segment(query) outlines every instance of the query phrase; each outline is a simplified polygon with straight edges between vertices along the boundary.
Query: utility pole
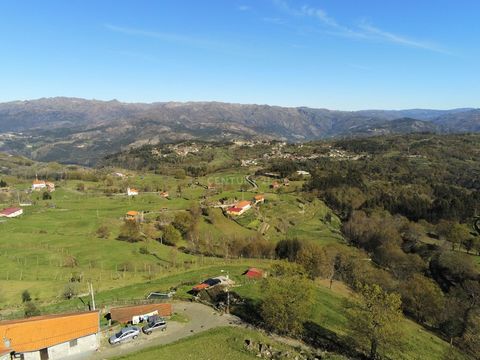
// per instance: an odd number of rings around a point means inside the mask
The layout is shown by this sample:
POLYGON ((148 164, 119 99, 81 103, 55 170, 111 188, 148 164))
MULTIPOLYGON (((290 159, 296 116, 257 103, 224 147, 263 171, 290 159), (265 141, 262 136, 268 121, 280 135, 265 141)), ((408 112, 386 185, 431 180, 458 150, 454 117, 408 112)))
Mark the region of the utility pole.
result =
POLYGON ((92 310, 96 310, 95 301, 94 297, 93 284, 91 283, 89 283, 89 289, 91 297, 92 305, 92 310))
POLYGON ((229 286, 230 281, 229 276, 229 271, 221 270, 221 272, 226 272, 227 276, 226 274, 227 283, 226 286, 227 300, 226 313, 230 314, 230 303, 229 286))
POLYGON ((230 303, 229 286, 229 275, 227 272, 227 291, 226 289, 227 293, 227 311, 226 311, 229 315, 230 311, 230 303))

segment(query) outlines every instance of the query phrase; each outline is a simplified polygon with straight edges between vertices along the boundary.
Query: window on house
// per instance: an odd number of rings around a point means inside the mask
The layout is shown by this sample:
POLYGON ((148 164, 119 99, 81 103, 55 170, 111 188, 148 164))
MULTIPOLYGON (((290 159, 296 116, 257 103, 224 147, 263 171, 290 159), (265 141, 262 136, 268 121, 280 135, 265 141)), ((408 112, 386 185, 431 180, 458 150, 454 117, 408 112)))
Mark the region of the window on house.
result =
POLYGON ((71 348, 72 347, 77 346, 78 344, 78 339, 73 339, 75 340, 71 340, 69 343, 71 348))

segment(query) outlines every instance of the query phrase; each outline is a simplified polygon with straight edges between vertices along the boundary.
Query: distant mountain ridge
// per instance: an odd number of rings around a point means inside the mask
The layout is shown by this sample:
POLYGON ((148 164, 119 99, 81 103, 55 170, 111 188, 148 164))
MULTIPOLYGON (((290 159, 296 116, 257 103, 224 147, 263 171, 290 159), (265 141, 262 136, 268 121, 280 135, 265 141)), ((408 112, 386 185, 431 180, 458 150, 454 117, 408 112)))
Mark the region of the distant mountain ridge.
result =
POLYGON ((148 143, 168 142, 197 139, 206 140, 229 140, 237 138, 257 138, 280 139, 288 141, 303 141, 333 137, 420 132, 480 132, 480 109, 426 110, 422 109, 342 111, 301 107, 296 108, 264 105, 249 105, 213 102, 191 102, 123 103, 116 100, 104 101, 59 97, 25 101, 0 103, 0 134, 0 150, 25 155, 35 159, 91 164, 104 155, 132 146, 137 146, 148 143), (6 137, 5 133, 15 133, 6 137))

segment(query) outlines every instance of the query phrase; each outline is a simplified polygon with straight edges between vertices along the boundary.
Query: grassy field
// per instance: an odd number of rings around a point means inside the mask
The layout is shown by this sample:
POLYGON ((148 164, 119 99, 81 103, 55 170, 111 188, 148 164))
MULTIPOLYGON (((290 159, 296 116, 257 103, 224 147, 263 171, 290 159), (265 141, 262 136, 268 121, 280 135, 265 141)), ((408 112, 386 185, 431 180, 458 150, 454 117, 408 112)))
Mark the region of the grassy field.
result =
MULTIPOLYGON (((311 319, 317 326, 320 334, 336 341, 342 342, 342 337, 346 335, 347 323, 347 319, 345 315, 347 303, 351 295, 342 283, 336 283, 330 291, 324 282, 319 282, 316 290, 315 297, 316 297, 311 319)), ((402 328, 405 338, 401 348, 392 349, 388 354, 392 359, 413 360, 440 360, 444 359, 444 353, 448 350, 449 344, 414 322, 405 318, 398 326, 402 328)), ((234 290, 241 295, 254 300, 254 302, 259 302, 262 298, 262 293, 258 282, 248 282, 234 290)))
MULTIPOLYGON (((96 295, 96 300, 100 307, 107 306, 111 304, 119 304, 123 301, 142 298, 151 291, 165 291, 172 287, 177 287, 176 299, 188 299, 192 297, 186 293, 194 285, 206 278, 223 274, 228 274, 237 283, 232 290, 257 304, 262 300, 260 281, 249 280, 241 275, 246 268, 253 265, 266 269, 270 266, 271 261, 253 260, 247 260, 233 264, 212 265, 173 274, 168 274, 156 279, 147 282, 129 285, 125 287, 103 291, 96 295)), ((328 282, 318 281, 316 286, 315 303, 312 309, 311 321, 321 337, 337 343, 343 343, 347 328, 346 307, 351 298, 352 293, 346 286, 339 282, 334 283, 332 290, 328 288, 328 282)), ((405 336, 403 345, 400 349, 396 349, 388 354, 392 359, 407 360, 442 360, 449 344, 412 321, 405 318, 399 325, 403 330, 405 336)), ((81 309, 83 305, 78 299, 74 299, 50 305, 42 310, 46 312, 60 312, 81 309)), ((233 311, 241 314, 242 308, 238 307, 233 311)), ((212 335, 212 342, 216 337, 212 335)), ((207 354, 204 358, 210 359, 207 354)))
MULTIPOLYGON (((251 199, 259 190, 251 189, 240 192, 240 187, 245 184, 246 169, 238 172, 220 172, 213 177, 198 178, 199 187, 191 177, 179 180, 169 176, 132 174, 126 179, 114 179, 113 184, 73 180, 57 182, 57 189, 50 200, 42 200, 40 191, 27 196, 23 191, 22 197, 28 196, 34 206, 25 207, 23 216, 0 223, 0 306, 6 310, 21 306, 21 291, 29 290, 34 300, 42 304, 59 301, 66 285, 72 277, 82 279, 78 291, 85 292, 90 281, 99 292, 142 282, 175 272, 216 263, 218 258, 200 258, 175 251, 154 241, 133 244, 116 240, 125 213, 130 210, 144 211, 146 219, 153 219, 161 213, 173 219, 175 212, 188 210, 192 205, 204 201, 214 202, 220 198, 235 199, 251 199), (105 195, 105 191, 113 187, 124 191, 128 185, 149 190, 132 199, 120 194, 105 195), (96 231, 103 224, 112 231, 108 239, 97 238, 96 231), (155 190, 167 190, 171 194, 169 199, 161 198, 155 190), (213 192, 200 185, 215 183, 216 188, 213 192), (86 189, 79 191, 80 185, 86 189)), ((275 242, 288 236, 328 243, 341 240, 338 230, 339 222, 335 216, 329 223, 324 220, 329 208, 319 201, 305 204, 300 201, 291 186, 286 193, 266 192, 266 203, 235 220, 225 217, 220 209, 211 208, 208 216, 202 216, 199 229, 201 238, 212 239, 213 246, 223 248, 221 241, 239 237, 254 238, 264 222, 269 226, 263 237, 275 242)), ((30 187, 30 182, 17 182, 14 187, 22 191, 30 187)), ((264 190, 269 190, 264 180, 264 190)))
MULTIPOLYGON (((287 351, 292 355, 298 354, 298 350, 273 340, 258 332, 241 328, 224 327, 211 330, 195 335, 168 345, 142 351, 128 356, 117 358, 118 359, 136 359, 141 358, 145 360, 167 359, 195 359, 222 360, 226 359, 233 360, 237 360, 258 359, 257 355, 257 351, 250 351, 245 348, 244 341, 248 339, 255 342, 270 345, 277 351, 287 351)), ((343 359, 343 357, 325 355, 322 359, 328 360, 343 359)))
MULTIPOLYGON (((55 299, 72 276, 79 276, 86 281, 91 281, 99 291, 124 286, 131 283, 141 282, 172 270, 172 249, 155 242, 133 244, 116 240, 123 216, 128 210, 149 211, 157 211, 169 200, 161 199, 158 195, 148 194, 132 199, 122 196, 104 196, 99 194, 81 193, 75 190, 75 183, 69 183, 52 194, 52 200, 45 201, 36 199, 40 194, 34 194, 35 205, 24 209, 24 216, 0 223, 0 285, 2 289, 0 301, 6 306, 18 304, 21 291, 28 289, 32 294, 33 298, 42 301, 51 301, 55 299), (109 239, 99 239, 94 232, 101 225, 106 225, 112 230, 109 239), (148 249, 148 253, 141 253, 141 247, 148 249)), ((176 264, 181 269, 195 265, 195 257, 176 252, 176 264)))

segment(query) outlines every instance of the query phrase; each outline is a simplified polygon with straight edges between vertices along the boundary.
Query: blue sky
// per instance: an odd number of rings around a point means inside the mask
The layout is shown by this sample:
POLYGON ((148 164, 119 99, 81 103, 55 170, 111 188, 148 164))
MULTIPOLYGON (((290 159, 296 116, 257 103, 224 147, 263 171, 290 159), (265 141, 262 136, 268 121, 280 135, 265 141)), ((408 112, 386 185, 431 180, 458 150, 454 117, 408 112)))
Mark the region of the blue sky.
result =
POLYGON ((170 101, 219 101, 294 106, 305 106, 347 110, 382 108, 431 108, 480 107, 480 0, 299 0, 191 0, 136 1, 104 0, 34 1, 2 0, 0 7, 0 101, 57 96, 69 96, 135 102, 170 101))

